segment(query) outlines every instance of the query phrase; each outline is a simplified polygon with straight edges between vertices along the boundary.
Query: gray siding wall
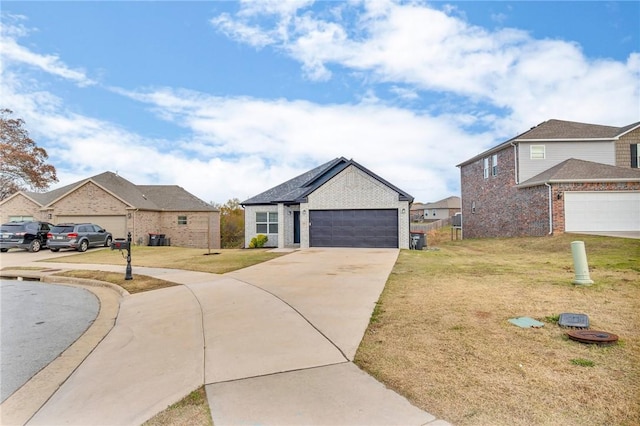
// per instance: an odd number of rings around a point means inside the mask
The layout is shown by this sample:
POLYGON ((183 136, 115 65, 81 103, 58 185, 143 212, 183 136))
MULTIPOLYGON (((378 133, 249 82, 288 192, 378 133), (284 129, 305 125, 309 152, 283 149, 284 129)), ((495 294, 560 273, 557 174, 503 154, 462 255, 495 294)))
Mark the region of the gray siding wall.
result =
POLYGON ((450 209, 446 208, 434 208, 436 209, 430 208, 432 209, 425 209, 424 218, 426 220, 436 220, 447 219, 451 216, 450 213, 450 209))
POLYGON ((593 141, 577 142, 523 142, 519 143, 519 184, 542 172, 568 159, 572 158, 612 165, 616 165, 615 151, 615 145, 612 141, 603 142, 593 141), (545 159, 533 160, 530 157, 530 145, 545 145, 545 159))

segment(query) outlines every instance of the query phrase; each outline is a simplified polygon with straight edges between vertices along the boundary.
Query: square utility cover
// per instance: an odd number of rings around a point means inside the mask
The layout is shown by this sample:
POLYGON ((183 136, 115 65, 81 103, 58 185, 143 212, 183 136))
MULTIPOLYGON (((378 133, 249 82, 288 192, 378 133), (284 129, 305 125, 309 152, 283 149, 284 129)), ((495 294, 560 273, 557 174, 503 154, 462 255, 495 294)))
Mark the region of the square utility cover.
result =
POLYGON ((562 327, 589 328, 589 321, 588 316, 584 314, 565 313, 560 314, 558 324, 562 327))

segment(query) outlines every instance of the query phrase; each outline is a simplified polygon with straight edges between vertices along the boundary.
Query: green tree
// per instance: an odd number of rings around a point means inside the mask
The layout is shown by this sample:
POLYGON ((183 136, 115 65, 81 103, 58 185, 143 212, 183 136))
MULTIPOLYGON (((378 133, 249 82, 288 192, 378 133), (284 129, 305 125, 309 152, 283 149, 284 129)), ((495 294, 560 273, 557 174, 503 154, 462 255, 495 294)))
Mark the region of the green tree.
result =
POLYGON ((242 248, 244 243, 244 211, 238 198, 229 199, 224 205, 218 207, 220 211, 221 241, 221 248, 242 248))
POLYGON ((21 190, 43 191, 47 189, 51 183, 57 182, 56 170, 54 166, 46 163, 48 156, 46 150, 40 147, 29 137, 29 133, 24 127, 24 120, 17 118, 12 118, 13 111, 6 109, 0 109, 0 200, 6 199, 12 194, 21 190))

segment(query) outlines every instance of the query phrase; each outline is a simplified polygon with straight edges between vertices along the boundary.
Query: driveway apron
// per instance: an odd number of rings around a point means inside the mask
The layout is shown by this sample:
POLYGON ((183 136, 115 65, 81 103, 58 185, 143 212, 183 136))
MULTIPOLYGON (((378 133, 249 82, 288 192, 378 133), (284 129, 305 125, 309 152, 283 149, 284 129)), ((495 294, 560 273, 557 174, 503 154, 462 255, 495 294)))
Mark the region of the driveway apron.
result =
MULTIPOLYGON (((218 275, 152 268, 134 268, 134 273, 149 275, 178 282, 184 285, 128 296, 123 299, 116 326, 27 424, 128 425, 140 424, 204 383, 215 426, 254 424, 268 425, 331 424, 355 425, 398 424, 412 425, 439 424, 433 416, 419 409, 360 370, 351 362, 367 327, 370 316, 398 255, 398 249, 309 249, 297 251, 265 263, 224 275, 218 275)), ((56 264, 60 268, 70 265, 56 264)))

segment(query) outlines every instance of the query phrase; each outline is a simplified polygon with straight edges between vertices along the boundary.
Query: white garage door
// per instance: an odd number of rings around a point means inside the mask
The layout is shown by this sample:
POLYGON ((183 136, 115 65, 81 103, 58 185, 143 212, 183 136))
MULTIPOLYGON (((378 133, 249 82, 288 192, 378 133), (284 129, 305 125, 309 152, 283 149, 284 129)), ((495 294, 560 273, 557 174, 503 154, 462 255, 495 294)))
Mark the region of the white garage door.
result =
POLYGON ((624 192, 564 192, 565 214, 565 231, 570 232, 588 231, 593 232, 622 231, 640 231, 640 192, 628 191, 624 192))
POLYGON ((93 223, 98 225, 105 229, 112 234, 114 238, 126 238, 127 235, 126 230, 126 216, 58 216, 56 219, 56 223, 93 223))

